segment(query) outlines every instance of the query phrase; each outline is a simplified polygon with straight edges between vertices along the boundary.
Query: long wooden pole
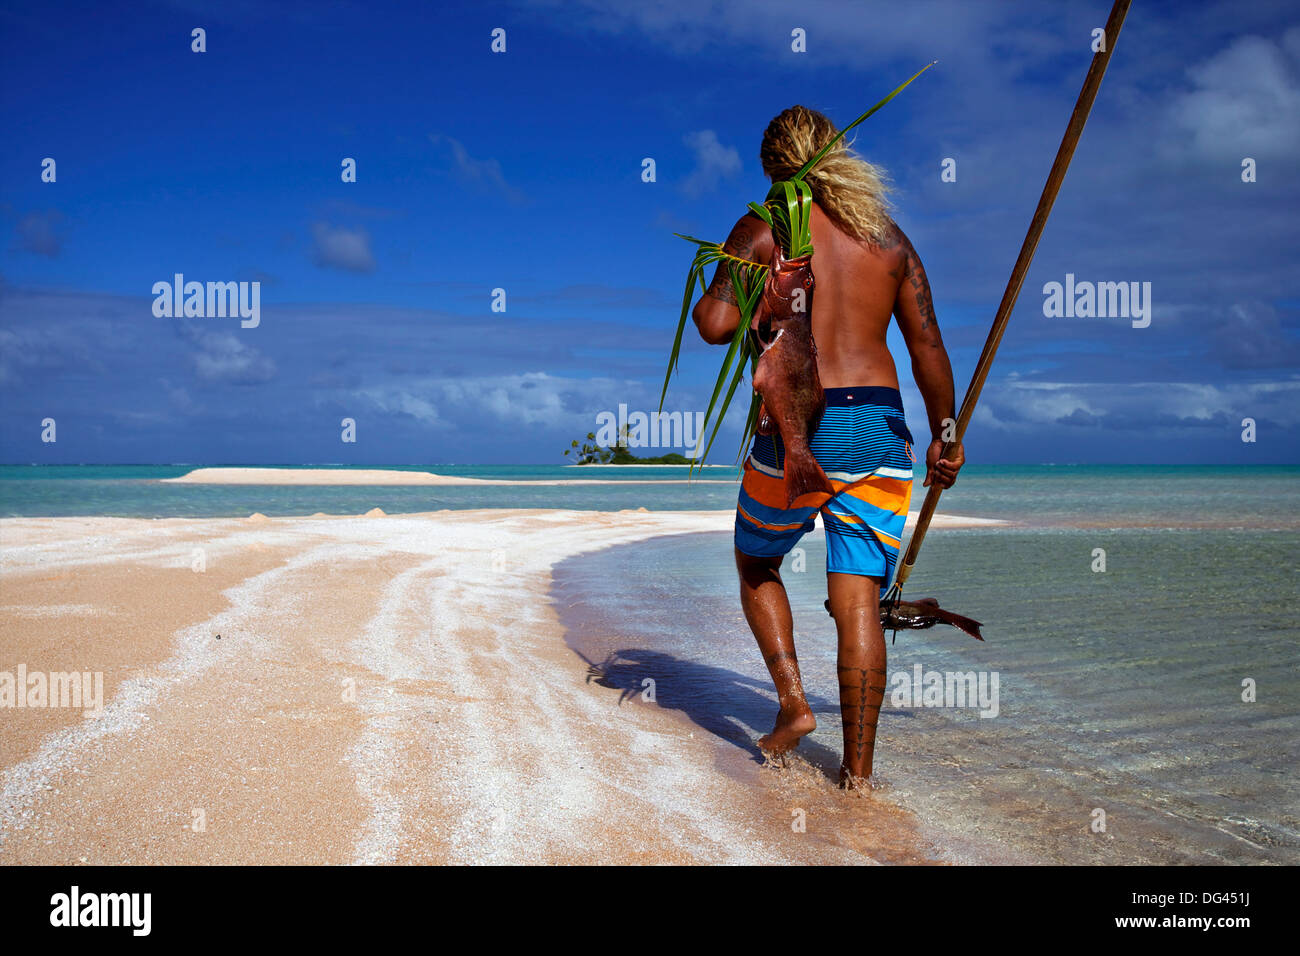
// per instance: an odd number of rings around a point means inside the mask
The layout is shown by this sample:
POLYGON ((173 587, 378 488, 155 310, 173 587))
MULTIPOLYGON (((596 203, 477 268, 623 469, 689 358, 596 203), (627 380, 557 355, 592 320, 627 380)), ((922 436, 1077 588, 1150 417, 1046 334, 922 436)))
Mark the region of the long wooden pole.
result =
MULTIPOLYGON (((953 441, 945 443, 941 457, 946 457, 951 444, 961 442, 989 372, 1053 205, 1064 179, 1114 49, 1131 0, 1116 0, 1104 29, 1104 49, 1095 53, 1011 276, 957 418, 953 441)), ((930 486, 904 557, 899 562, 893 587, 895 594, 904 585, 914 565, 943 489, 936 482, 930 486)))

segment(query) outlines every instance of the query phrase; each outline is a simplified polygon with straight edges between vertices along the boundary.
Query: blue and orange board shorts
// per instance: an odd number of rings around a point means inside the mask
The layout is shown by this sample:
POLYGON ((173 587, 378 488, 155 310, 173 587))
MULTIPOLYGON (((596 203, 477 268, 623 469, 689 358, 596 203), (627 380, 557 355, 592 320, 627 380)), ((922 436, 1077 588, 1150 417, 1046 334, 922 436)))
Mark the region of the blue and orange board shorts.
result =
POLYGON ((915 458, 899 392, 887 386, 825 388, 827 408, 809 444, 836 492, 819 505, 787 507, 783 468, 784 450, 780 435, 756 435, 744 469, 735 522, 735 545, 742 553, 771 558, 787 554, 804 534, 814 529, 816 513, 821 512, 827 545, 827 572, 879 577, 882 591, 888 587, 896 564, 911 496, 912 470, 915 458))

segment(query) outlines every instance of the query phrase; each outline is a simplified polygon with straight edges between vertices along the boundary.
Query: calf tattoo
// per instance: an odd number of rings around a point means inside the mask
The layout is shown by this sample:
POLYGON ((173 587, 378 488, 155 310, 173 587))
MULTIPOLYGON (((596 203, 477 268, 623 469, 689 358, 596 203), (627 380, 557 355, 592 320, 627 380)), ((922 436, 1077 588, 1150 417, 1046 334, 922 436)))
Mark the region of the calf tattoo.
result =
POLYGON ((860 761, 867 746, 874 746, 876 735, 876 725, 885 687, 886 671, 875 668, 860 668, 839 666, 838 670, 840 675, 840 694, 843 717, 842 723, 845 730, 846 748, 851 734, 856 753, 860 761), (857 707, 856 719, 848 715, 851 707, 857 707), (868 701, 869 692, 876 698, 874 704, 868 701), (872 712, 873 716, 868 727, 867 712, 872 712), (876 677, 881 683, 875 684, 870 681, 876 677))
POLYGON ((770 668, 781 661, 790 661, 797 664, 797 658, 794 651, 778 651, 764 659, 770 668))

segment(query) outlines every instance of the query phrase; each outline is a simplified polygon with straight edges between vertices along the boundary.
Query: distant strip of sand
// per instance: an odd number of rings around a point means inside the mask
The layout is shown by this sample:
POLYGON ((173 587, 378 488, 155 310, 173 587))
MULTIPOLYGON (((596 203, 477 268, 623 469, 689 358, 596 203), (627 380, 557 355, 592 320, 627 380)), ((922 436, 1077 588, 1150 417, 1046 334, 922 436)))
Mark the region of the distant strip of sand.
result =
POLYGON ((538 479, 533 480, 489 479, 442 475, 423 471, 352 469, 321 469, 234 467, 228 468, 199 468, 181 476, 158 480, 173 483, 244 485, 439 485, 443 486, 464 485, 540 485, 655 484, 719 483, 738 484, 736 479, 538 479))

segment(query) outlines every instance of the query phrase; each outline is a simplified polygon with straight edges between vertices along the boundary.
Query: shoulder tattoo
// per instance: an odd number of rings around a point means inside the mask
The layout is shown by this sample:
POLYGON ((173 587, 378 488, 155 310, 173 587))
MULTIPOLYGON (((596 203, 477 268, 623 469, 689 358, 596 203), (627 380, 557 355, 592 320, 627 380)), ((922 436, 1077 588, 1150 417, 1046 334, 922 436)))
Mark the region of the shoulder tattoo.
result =
POLYGON ((925 271, 913 247, 909 241, 906 245, 906 263, 904 269, 904 278, 910 283, 910 291, 922 320, 921 331, 937 330, 937 320, 933 305, 931 291, 925 271))
MULTIPOLYGON (((741 258, 752 259, 754 246, 757 236, 756 227, 746 219, 742 219, 733 229, 723 246, 724 251, 741 258)), ((716 299, 733 305, 738 304, 731 277, 731 270, 726 260, 719 262, 712 281, 706 293, 716 299)))

